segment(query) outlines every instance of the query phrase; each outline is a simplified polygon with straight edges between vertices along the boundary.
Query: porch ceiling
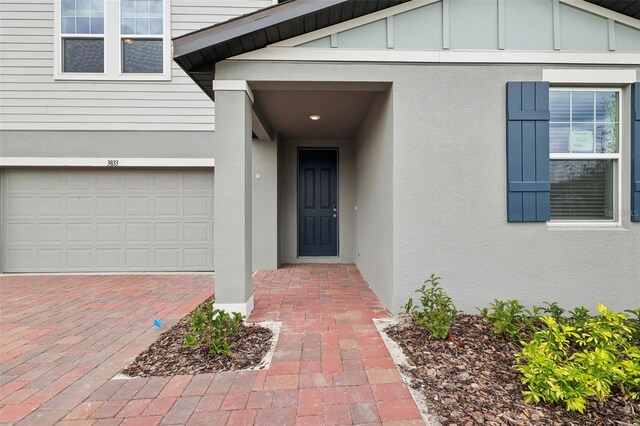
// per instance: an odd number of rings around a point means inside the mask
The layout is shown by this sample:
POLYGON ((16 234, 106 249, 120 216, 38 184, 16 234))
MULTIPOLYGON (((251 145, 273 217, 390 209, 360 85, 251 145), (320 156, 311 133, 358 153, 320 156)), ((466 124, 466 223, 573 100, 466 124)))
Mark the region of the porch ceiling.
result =
POLYGON ((297 139, 350 140, 354 139, 374 99, 376 92, 370 91, 300 90, 269 91, 265 90, 254 90, 255 106, 260 112, 263 119, 267 121, 270 128, 277 132, 280 138, 289 139, 297 139), (315 121, 310 119, 309 115, 320 115, 320 120, 315 121))

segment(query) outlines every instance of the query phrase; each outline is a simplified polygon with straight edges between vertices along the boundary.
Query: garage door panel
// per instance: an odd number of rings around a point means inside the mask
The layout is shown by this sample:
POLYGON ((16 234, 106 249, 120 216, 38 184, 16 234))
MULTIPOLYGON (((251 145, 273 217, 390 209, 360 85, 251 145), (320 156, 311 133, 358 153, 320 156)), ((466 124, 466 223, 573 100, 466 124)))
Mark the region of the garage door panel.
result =
POLYGON ((90 249, 71 249, 71 248, 67 250, 67 262, 69 270, 86 270, 91 269, 94 263, 93 258, 93 254, 94 250, 90 249))
POLYGON ((42 269, 48 269, 53 271, 57 271, 61 269, 61 265, 65 265, 65 254, 63 248, 49 248, 45 249, 36 249, 37 262, 37 266, 42 269))
POLYGON ((179 249, 173 248, 159 248, 154 251, 155 259, 155 269, 174 270, 180 268, 179 261, 179 249))
POLYGON ((95 239, 94 231, 95 225, 91 222, 87 222, 83 223, 68 223, 66 229, 67 227, 67 243, 92 243, 95 239))
POLYGON ((67 200, 66 207, 67 205, 66 216, 69 217, 89 217, 93 216, 94 209, 93 206, 93 199, 88 196, 75 196, 71 195, 67 200))
POLYGON ((147 223, 125 223, 125 241, 130 242, 141 243, 139 242, 147 243, 151 243, 150 225, 147 223))
POLYGON ((185 222, 183 228, 183 238, 185 242, 200 242, 207 241, 208 236, 209 232, 210 223, 202 222, 185 222))
POLYGON ((204 248, 184 248, 184 259, 185 263, 184 267, 187 269, 202 270, 206 269, 208 266, 209 259, 213 259, 213 254, 210 249, 204 248))
POLYGON ((179 237, 180 233, 180 224, 176 222, 162 222, 155 224, 155 242, 172 243, 179 243, 180 241, 179 237))
POLYGON ((6 238, 8 243, 15 243, 19 244, 28 243, 32 243, 34 240, 34 236, 33 225, 30 223, 7 223, 6 230, 6 238))
POLYGON ((213 170, 53 169, 12 169, 2 171, 2 236, 0 252, 3 270, 9 272, 118 271, 205 271, 213 269, 213 170))
POLYGON ((40 193, 54 192, 59 193, 60 191, 65 189, 65 179, 64 175, 60 175, 59 173, 52 172, 43 174, 42 179, 37 179, 35 188, 39 194, 40 193))
POLYGON ((123 215, 122 207, 123 201, 121 197, 115 196, 96 196, 96 214, 99 218, 106 217, 120 216, 123 215))
POLYGON ((110 192, 121 193, 124 185, 124 174, 120 173, 98 173, 95 177, 96 190, 102 193, 108 193, 110 192))
POLYGON ((152 172, 144 171, 129 171, 125 176, 125 186, 127 190, 138 191, 148 191, 151 189, 150 184, 150 179, 152 175, 152 172))
POLYGON ((108 243, 119 242, 123 240, 123 224, 118 222, 119 223, 96 223, 96 240, 98 246, 102 243, 108 243))
POLYGON ((96 270, 119 270, 122 266, 122 258, 124 257, 122 254, 123 249, 113 248, 98 248, 96 251, 96 270))
POLYGON ((138 196, 136 197, 127 197, 125 203, 125 215, 129 217, 136 216, 151 216, 150 206, 150 202, 149 197, 143 196, 138 196))
POLYGON ((40 243, 52 243, 65 244, 65 224, 61 223, 37 223, 37 241, 40 243))
POLYGON ((34 268, 35 249, 31 249, 9 248, 7 247, 5 250, 6 254, 5 258, 8 264, 15 268, 15 270, 29 270, 34 268))
POLYGON ((129 248, 125 250, 125 264, 128 269, 151 269, 151 248, 129 248))
POLYGON ((176 196, 172 197, 155 197, 155 216, 172 216, 174 217, 179 215, 179 207, 180 203, 179 201, 179 197, 176 196))
POLYGON ((94 178, 95 180, 95 172, 89 171, 79 170, 75 170, 72 176, 66 174, 67 179, 66 184, 66 188, 67 192, 74 192, 78 191, 84 193, 93 189, 95 185, 94 178))
POLYGON ((210 216, 210 208, 209 197, 203 196, 185 196, 183 200, 183 208, 184 216, 210 216))
POLYGON ((172 174, 160 172, 155 172, 154 177, 155 189, 162 191, 170 190, 177 193, 181 188, 182 180, 182 176, 178 174, 172 174))
POLYGON ((46 216, 53 218, 62 218, 65 214, 65 199, 61 196, 53 196, 47 197, 41 196, 36 198, 36 204, 37 208, 36 212, 38 217, 42 218, 46 216))
POLYGON ((35 212, 35 201, 33 197, 19 197, 7 197, 5 202, 8 219, 9 218, 21 219, 34 216, 35 212))
POLYGON ((6 174, 3 178, 7 189, 13 191, 25 191, 29 192, 33 191, 34 187, 34 176, 30 173, 26 171, 22 170, 12 170, 11 174, 6 174))

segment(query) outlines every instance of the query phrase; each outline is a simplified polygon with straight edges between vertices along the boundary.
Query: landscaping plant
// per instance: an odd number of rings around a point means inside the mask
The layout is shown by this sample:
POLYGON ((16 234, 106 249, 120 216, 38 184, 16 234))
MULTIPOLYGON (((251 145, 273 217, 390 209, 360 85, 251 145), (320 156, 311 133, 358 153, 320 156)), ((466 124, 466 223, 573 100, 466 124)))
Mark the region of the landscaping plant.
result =
POLYGON ((537 403, 543 402, 564 404, 567 410, 584 412, 590 398, 605 399, 615 389, 635 400, 640 400, 640 351, 636 339, 639 332, 637 322, 631 321, 625 313, 616 313, 609 310, 603 305, 598 305, 599 316, 587 317, 583 309, 578 310, 579 320, 560 322, 550 316, 541 317, 542 329, 535 332, 529 342, 522 342, 523 350, 516 354, 517 363, 516 367, 522 374, 522 381, 529 389, 523 393, 526 401, 537 403))
POLYGON ((215 298, 211 298, 193 311, 189 317, 190 327, 190 333, 185 334, 185 347, 190 347, 203 345, 208 348, 211 354, 224 354, 230 356, 232 347, 231 339, 240 329, 245 319, 245 317, 239 313, 229 313, 225 311, 213 308, 215 298))
POLYGON ((516 341, 520 339, 524 334, 536 331, 535 324, 538 318, 541 308, 534 306, 531 311, 527 309, 517 300, 509 300, 505 301, 496 299, 488 308, 479 309, 481 316, 494 325, 494 333, 504 335, 510 339, 516 341))
POLYGON ((451 338, 449 331, 452 324, 456 318, 459 312, 454 305, 452 300, 440 286, 440 278, 433 273, 416 292, 420 294, 420 305, 414 304, 413 298, 410 298, 404 306, 406 313, 411 314, 416 324, 424 330, 428 330, 434 338, 444 339, 448 337, 451 338))

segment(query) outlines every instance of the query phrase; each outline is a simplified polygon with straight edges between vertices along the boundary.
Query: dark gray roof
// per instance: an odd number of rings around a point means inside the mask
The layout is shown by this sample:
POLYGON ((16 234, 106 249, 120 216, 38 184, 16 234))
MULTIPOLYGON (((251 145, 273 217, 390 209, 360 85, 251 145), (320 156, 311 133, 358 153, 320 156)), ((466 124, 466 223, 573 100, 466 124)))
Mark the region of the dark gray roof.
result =
POLYGON ((622 14, 638 19, 640 19, 640 0, 586 0, 586 1, 622 14))
POLYGON ((216 63, 233 56, 259 49, 271 44, 307 33, 409 1, 404 0, 290 0, 225 22, 196 31, 174 39, 174 59, 183 70, 213 99, 212 81, 214 77, 216 63))
MULTIPOLYGON (((212 82, 215 76, 215 64, 230 57, 260 49, 268 45, 346 21, 393 6, 406 2, 411 0, 288 0, 280 3, 173 39, 174 45, 174 59, 183 70, 213 99, 212 82)), ((640 0, 586 0, 589 2, 640 20, 640 0)))

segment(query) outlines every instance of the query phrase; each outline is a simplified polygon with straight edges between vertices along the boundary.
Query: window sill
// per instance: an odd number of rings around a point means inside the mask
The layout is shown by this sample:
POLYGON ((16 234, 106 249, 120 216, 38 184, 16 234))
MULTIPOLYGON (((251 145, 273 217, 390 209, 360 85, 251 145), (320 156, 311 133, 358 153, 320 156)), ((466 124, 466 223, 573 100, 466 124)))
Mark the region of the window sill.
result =
POLYGON ((92 73, 63 73, 54 75, 54 81, 171 81, 171 75, 161 74, 124 74, 110 75, 99 73, 92 74, 92 73))
POLYGON ((553 231, 626 231, 621 222, 573 222, 549 221, 551 222, 546 222, 548 230, 553 231))

